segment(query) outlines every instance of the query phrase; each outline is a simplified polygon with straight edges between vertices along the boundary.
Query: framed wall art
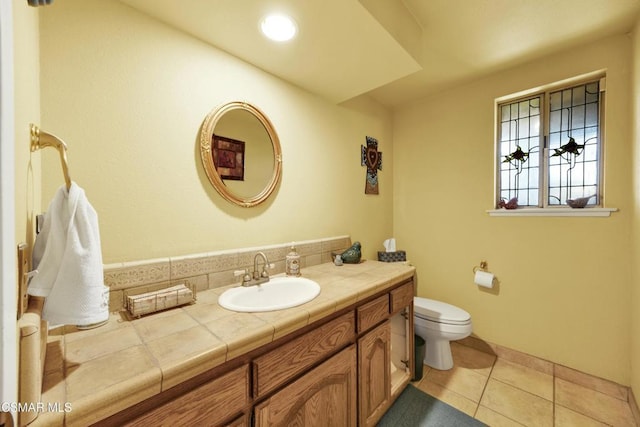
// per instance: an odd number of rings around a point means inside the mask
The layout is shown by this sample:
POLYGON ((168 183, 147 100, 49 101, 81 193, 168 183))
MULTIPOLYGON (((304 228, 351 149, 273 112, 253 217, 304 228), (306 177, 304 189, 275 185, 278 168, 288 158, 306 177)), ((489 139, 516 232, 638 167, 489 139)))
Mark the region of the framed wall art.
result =
POLYGON ((212 152, 214 164, 221 179, 244 181, 244 168, 245 142, 213 134, 212 138, 213 148, 212 152))

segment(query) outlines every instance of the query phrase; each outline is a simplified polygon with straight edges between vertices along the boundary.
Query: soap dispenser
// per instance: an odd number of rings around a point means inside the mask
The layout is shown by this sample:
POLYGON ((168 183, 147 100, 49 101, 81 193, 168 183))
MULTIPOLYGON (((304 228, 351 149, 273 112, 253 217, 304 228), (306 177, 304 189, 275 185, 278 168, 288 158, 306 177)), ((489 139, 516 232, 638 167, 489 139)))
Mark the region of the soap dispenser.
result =
POLYGON ((286 261, 285 272, 287 276, 301 276, 300 267, 300 256, 297 252, 295 248, 295 244, 292 242, 291 250, 286 256, 286 261))

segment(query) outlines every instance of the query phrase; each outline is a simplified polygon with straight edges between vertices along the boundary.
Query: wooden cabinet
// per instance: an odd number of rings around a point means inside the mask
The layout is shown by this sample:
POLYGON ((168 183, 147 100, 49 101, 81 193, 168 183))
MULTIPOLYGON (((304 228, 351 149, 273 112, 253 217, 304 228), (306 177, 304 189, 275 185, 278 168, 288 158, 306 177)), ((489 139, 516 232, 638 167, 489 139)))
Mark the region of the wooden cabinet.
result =
POLYGON ((356 384, 357 382, 356 347, 352 345, 323 363, 256 406, 255 411, 255 426, 259 427, 274 426, 332 426, 339 427, 356 426, 357 420, 356 384))
POLYGON ((388 320, 359 339, 358 344, 359 388, 360 403, 359 407, 360 426, 374 426, 390 405, 391 389, 390 324, 388 320))
POLYGON ((359 338, 358 345, 359 387, 359 421, 361 426, 370 426, 375 425, 410 381, 413 370, 414 347, 413 336, 413 306, 414 284, 410 281, 392 290, 387 294, 358 307, 358 332, 363 331, 375 324, 379 325, 359 338), (361 323, 367 327, 360 328, 361 323))
POLYGON ((392 400, 396 400, 395 399, 410 381, 414 371, 414 318, 413 300, 415 292, 413 281, 409 281, 397 287, 389 292, 391 316, 390 320, 391 324, 391 348, 392 376, 391 380, 392 384, 392 400))
POLYGON ((413 281, 409 280, 344 309, 277 341, 226 363, 97 423, 103 426, 158 426, 203 425, 237 427, 260 426, 372 426, 378 422, 410 380, 413 369, 413 281))
POLYGON ((223 427, 250 427, 250 417, 246 415, 242 415, 236 419, 224 425, 223 427))
MULTIPOLYGON (((186 393, 163 405, 157 407, 141 416, 121 425, 134 426, 150 426, 207 425, 213 426, 222 424, 227 420, 238 416, 249 405, 249 365, 244 365, 227 373, 186 393)), ((233 426, 248 425, 240 416, 233 422, 226 424, 233 426)))

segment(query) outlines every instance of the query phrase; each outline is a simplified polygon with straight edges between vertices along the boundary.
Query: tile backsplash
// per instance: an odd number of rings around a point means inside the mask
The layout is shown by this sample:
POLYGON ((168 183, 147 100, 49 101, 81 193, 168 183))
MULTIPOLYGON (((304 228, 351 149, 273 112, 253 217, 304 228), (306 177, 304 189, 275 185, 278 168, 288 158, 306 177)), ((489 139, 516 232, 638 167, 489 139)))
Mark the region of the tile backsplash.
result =
MULTIPOLYGON (((272 275, 284 273, 286 255, 290 250, 291 242, 286 243, 257 247, 235 249, 189 255, 104 265, 104 284, 110 288, 110 312, 120 311, 124 306, 125 291, 130 294, 156 290, 179 283, 187 283, 194 286, 199 291, 240 283, 241 278, 234 275, 235 271, 247 269, 253 270, 254 255, 258 252, 263 252, 275 267, 269 271, 272 275)), ((332 261, 331 252, 339 252, 351 246, 350 236, 339 236, 314 240, 295 242, 296 250, 300 254, 302 273, 306 267, 332 261)))

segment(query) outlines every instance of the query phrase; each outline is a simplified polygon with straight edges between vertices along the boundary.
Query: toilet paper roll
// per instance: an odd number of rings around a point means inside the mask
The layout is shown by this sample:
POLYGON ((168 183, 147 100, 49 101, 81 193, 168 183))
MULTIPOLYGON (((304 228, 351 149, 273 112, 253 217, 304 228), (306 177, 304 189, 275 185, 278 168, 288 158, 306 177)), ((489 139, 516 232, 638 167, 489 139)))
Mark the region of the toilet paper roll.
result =
POLYGON ((494 275, 491 273, 483 271, 476 271, 474 279, 474 283, 478 285, 478 286, 482 286, 487 288, 491 288, 493 287, 494 275))

